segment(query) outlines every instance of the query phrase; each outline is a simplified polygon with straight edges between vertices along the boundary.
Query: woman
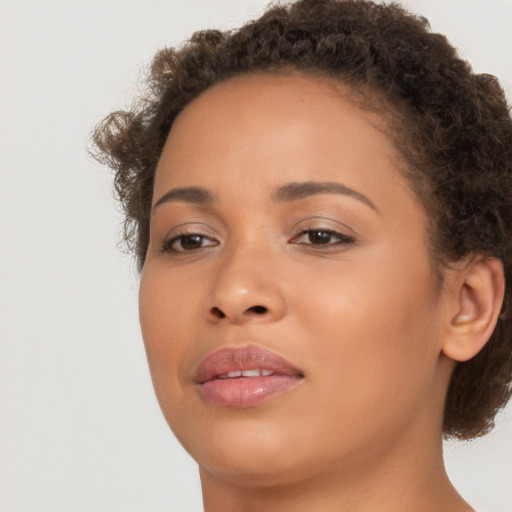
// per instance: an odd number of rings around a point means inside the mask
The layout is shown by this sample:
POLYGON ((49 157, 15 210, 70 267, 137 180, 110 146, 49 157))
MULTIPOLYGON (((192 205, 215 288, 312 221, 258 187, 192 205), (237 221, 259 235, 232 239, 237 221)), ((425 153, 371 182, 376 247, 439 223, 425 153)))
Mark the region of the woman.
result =
POLYGON ((377 5, 366 1, 305 0, 269 9, 261 18, 233 32, 200 32, 179 50, 162 50, 153 61, 148 93, 133 111, 112 113, 94 132, 98 157, 116 169, 116 189, 126 213, 127 239, 136 253, 141 271, 140 319, 153 382, 162 411, 177 438, 199 464, 205 509, 209 512, 238 510, 465 511, 472 509, 448 482, 442 459, 442 435, 467 439, 485 434, 510 396, 512 356, 507 280, 511 271, 511 220, 512 122, 501 88, 493 77, 474 74, 442 36, 430 33, 425 22, 396 6, 377 5))

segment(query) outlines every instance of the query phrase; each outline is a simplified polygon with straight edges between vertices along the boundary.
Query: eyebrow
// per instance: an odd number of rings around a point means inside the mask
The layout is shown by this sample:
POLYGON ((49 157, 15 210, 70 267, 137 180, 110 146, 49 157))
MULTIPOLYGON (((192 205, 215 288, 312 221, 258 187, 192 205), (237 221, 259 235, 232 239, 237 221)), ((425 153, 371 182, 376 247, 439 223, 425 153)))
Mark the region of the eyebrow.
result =
POLYGON ((364 195, 342 184, 334 182, 319 182, 307 181, 309 182, 292 183, 286 184, 278 188, 274 198, 278 201, 283 202, 293 201, 306 198, 318 194, 339 194, 352 197, 368 206, 378 212, 378 209, 370 199, 364 195))
MULTIPOLYGON (((339 194, 352 197, 368 206, 378 212, 378 210, 371 200, 364 195, 342 184, 334 182, 318 182, 309 181, 305 182, 289 183, 279 187, 274 195, 274 200, 278 202, 290 202, 306 198, 314 195, 323 194, 339 194)), ((158 199, 153 206, 153 210, 165 203, 177 201, 198 204, 210 204, 216 201, 215 195, 207 189, 195 186, 191 187, 175 188, 170 190, 158 199)))
POLYGON ((199 204, 209 204, 215 201, 215 197, 211 192, 204 188, 198 187, 185 187, 183 188, 179 188, 171 189, 158 199, 153 206, 153 210, 162 204, 177 201, 199 204))

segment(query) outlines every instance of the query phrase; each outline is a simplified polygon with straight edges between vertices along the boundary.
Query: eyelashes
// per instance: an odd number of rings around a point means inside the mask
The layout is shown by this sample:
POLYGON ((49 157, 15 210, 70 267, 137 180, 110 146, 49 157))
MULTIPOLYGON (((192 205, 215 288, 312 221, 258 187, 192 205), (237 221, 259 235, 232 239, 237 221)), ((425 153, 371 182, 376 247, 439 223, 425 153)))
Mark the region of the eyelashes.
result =
POLYGON ((318 228, 304 230, 290 240, 290 243, 298 244, 313 245, 323 247, 329 247, 347 244, 354 242, 354 238, 330 229, 318 228))
MULTIPOLYGON (((320 227, 303 230, 289 239, 288 243, 297 245, 310 246, 315 249, 323 251, 352 244, 356 241, 353 236, 349 236, 334 230, 320 227)), ((181 233, 163 242, 161 251, 175 255, 197 253, 217 246, 221 243, 216 239, 201 233, 189 232, 191 233, 181 233)))
POLYGON ((183 233, 165 241, 162 245, 162 252, 178 253, 191 252, 196 252, 201 249, 219 245, 218 241, 203 234, 197 233, 183 233))

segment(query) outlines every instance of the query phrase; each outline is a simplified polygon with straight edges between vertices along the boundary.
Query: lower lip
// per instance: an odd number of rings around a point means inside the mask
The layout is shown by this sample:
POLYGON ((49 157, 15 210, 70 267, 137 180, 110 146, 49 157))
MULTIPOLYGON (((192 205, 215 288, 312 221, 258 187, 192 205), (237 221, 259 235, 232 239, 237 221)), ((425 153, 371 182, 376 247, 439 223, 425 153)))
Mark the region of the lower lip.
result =
POLYGON ((217 379, 207 381, 199 386, 200 392, 203 398, 207 401, 215 405, 228 407, 241 408, 254 406, 271 398, 278 394, 291 389, 300 383, 302 378, 298 376, 278 375, 270 375, 272 376, 248 377, 217 379))

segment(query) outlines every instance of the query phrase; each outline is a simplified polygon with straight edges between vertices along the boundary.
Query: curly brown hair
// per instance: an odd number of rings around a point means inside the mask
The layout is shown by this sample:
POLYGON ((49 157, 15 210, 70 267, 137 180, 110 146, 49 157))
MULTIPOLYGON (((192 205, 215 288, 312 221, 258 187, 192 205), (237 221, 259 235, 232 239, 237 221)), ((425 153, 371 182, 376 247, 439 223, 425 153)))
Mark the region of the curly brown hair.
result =
MULTIPOLYGON (((232 31, 207 30, 196 33, 178 49, 167 48, 157 53, 149 71, 146 90, 128 111, 114 111, 98 125, 93 134, 93 155, 115 171, 115 191, 125 213, 124 239, 136 255, 140 271, 143 267, 149 240, 149 225, 155 169, 172 124, 182 109, 212 85, 238 75, 251 73, 295 71, 331 77, 362 93, 367 107, 380 109, 388 123, 390 134, 406 162, 405 174, 430 217, 431 252, 434 261, 442 267, 471 254, 482 254, 503 260, 506 283, 512 283, 512 121, 503 91, 494 76, 474 73, 442 35, 430 32, 427 19, 413 15, 396 4, 382 5, 366 0, 300 0, 289 5, 270 7, 260 18, 232 31)), ((447 395, 444 416, 444 435, 466 439, 486 434, 493 426, 496 413, 510 399, 512 374, 512 316, 503 311, 490 341, 473 359, 456 365, 447 395)), ((512 287, 506 286, 505 306, 511 302, 512 287)))

